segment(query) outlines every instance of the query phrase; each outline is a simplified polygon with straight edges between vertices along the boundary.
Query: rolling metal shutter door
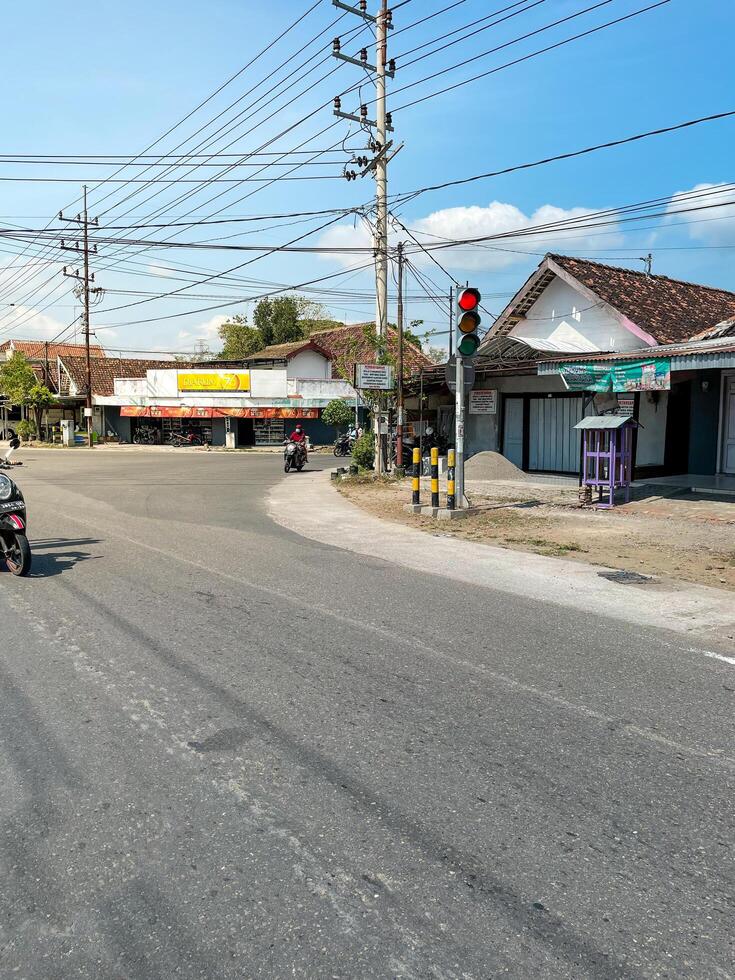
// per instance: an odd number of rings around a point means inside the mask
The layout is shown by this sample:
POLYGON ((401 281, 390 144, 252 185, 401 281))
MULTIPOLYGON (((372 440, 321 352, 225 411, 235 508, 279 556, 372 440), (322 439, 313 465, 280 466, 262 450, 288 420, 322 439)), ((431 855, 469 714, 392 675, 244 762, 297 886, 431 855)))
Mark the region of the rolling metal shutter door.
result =
POLYGON ((574 425, 581 420, 583 413, 583 398, 561 398, 530 398, 529 437, 529 470, 576 473, 579 469, 581 437, 580 432, 573 429, 574 425))

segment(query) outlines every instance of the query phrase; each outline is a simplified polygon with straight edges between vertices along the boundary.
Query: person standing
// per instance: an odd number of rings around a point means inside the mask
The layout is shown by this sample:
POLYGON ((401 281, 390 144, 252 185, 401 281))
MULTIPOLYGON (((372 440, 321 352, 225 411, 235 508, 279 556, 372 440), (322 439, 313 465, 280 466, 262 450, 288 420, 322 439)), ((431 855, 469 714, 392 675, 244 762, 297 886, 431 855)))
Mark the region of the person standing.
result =
POLYGON ((21 445, 20 440, 16 433, 13 429, 8 429, 5 434, 9 437, 9 447, 3 455, 3 462, 8 466, 16 464, 11 463, 11 458, 20 446, 21 445))

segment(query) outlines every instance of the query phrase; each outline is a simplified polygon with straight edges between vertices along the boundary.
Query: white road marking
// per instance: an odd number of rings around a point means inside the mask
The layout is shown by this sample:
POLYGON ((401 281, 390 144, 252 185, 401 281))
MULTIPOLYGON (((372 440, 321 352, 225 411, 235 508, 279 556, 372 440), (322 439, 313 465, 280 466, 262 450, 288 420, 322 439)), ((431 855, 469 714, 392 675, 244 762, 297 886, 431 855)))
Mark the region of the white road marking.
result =
POLYGON ((735 666, 735 657, 729 657, 715 652, 690 648, 689 652, 695 653, 699 653, 707 657, 735 666))

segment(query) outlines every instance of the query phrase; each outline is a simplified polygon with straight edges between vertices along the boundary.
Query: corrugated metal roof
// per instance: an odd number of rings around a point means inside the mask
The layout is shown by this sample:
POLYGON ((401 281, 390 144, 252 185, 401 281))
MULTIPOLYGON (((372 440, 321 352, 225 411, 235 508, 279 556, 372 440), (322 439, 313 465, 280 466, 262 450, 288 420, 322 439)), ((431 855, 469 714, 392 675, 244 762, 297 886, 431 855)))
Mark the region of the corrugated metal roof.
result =
POLYGON ((627 423, 637 426, 634 420, 628 416, 605 415, 603 416, 588 416, 583 419, 572 428, 582 430, 607 429, 616 429, 620 428, 627 423))
POLYGON ((723 337, 714 339, 643 348, 625 352, 572 355, 545 360, 538 365, 538 375, 549 375, 558 373, 559 365, 563 363, 611 363, 668 358, 672 360, 672 369, 680 371, 713 368, 726 368, 735 367, 735 337, 723 337))

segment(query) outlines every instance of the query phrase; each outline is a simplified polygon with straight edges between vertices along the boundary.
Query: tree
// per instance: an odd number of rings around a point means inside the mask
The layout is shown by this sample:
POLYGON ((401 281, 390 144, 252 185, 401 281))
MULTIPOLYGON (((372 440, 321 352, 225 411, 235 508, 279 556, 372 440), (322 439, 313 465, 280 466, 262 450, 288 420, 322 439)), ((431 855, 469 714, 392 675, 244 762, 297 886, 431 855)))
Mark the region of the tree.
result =
POLYGON ((420 337, 415 331, 424 324, 424 319, 415 319, 410 321, 410 329, 404 329, 404 340, 417 348, 417 349, 421 350, 422 345, 420 337))
POLYGON ((446 349, 437 347, 428 346, 423 349, 423 353, 435 364, 442 364, 446 362, 448 358, 448 353, 446 349))
POLYGON ((273 307, 270 299, 264 298, 258 302, 255 308, 253 318, 255 327, 259 330, 265 346, 269 346, 274 343, 273 336, 273 307))
POLYGON ((223 347, 218 357, 227 360, 236 360, 245 358, 257 352, 265 346, 261 332, 257 327, 249 326, 245 316, 237 314, 229 321, 221 325, 218 332, 223 343, 223 347))
POLYGON ((341 322, 330 318, 325 308, 320 304, 303 296, 294 294, 270 298, 263 298, 256 306, 253 318, 255 326, 260 332, 264 346, 293 342, 308 338, 314 331, 342 326, 341 322))
POLYGON ((333 426, 338 434, 340 428, 349 426, 354 420, 354 409, 342 399, 332 399, 324 409, 322 413, 322 419, 325 424, 333 426))
POLYGON ((290 343, 304 338, 304 332, 299 320, 300 313, 299 304, 295 296, 278 296, 272 302, 273 344, 290 343))
POLYGON ((43 411, 57 400, 49 388, 39 382, 35 373, 24 355, 16 351, 0 368, 0 392, 6 395, 12 404, 29 408, 33 411, 35 418, 35 425, 36 431, 40 432, 43 411))
POLYGON ((42 417, 45 410, 57 401, 56 397, 44 384, 36 383, 31 388, 29 392, 26 404, 33 410, 35 417, 35 424, 37 433, 41 432, 42 417))

